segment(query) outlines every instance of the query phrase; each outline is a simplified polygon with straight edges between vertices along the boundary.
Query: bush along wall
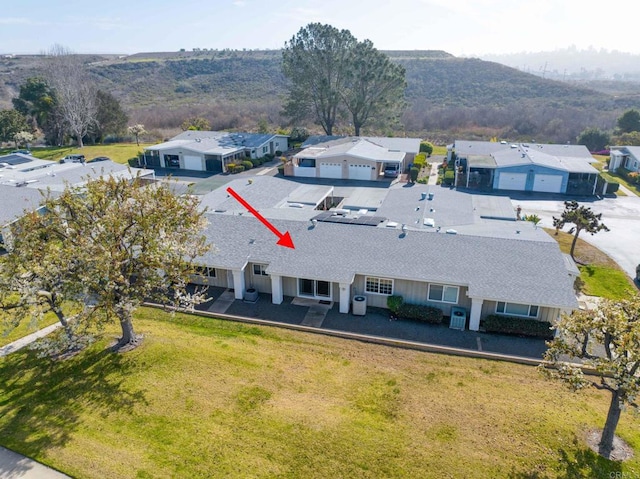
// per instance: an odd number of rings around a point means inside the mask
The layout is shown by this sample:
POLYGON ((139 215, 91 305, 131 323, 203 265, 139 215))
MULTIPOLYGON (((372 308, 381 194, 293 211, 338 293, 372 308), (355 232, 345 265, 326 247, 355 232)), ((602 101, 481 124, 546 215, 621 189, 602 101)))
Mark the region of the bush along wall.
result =
POLYGON ((483 320, 483 325, 486 332, 520 335, 550 339, 554 338, 554 332, 551 322, 515 317, 496 315, 489 315, 483 320))

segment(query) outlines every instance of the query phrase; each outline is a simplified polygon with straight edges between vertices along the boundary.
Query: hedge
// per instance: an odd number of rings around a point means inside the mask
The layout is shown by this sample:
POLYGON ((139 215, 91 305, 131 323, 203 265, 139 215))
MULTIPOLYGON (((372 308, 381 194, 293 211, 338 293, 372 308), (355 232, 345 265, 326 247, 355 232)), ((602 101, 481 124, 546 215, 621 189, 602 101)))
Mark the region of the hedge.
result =
POLYGON ((403 303, 398 307, 397 316, 401 318, 422 321, 433 324, 440 324, 443 320, 443 312, 441 309, 431 306, 420 305, 405 303, 403 303))
POLYGON ((249 170, 253 168, 254 166, 252 162, 253 161, 245 160, 241 162, 241 164, 244 168, 244 170, 249 170))
POLYGON ((394 314, 398 314, 399 309, 403 302, 403 297, 398 295, 394 295, 387 297, 387 306, 390 311, 394 314))
POLYGON ((544 321, 508 316, 497 315, 493 314, 486 317, 482 323, 486 332, 500 333, 538 337, 548 339, 553 339, 554 335, 551 323, 544 321))

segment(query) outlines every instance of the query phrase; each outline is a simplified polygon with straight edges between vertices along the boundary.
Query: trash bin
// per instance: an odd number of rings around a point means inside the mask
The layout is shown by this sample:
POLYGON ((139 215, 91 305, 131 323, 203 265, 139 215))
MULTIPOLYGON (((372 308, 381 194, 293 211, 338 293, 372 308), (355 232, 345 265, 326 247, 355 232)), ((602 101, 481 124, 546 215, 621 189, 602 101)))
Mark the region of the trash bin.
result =
POLYGON ((367 301, 366 296, 360 295, 356 295, 353 299, 352 311, 354 315, 366 315, 367 301))

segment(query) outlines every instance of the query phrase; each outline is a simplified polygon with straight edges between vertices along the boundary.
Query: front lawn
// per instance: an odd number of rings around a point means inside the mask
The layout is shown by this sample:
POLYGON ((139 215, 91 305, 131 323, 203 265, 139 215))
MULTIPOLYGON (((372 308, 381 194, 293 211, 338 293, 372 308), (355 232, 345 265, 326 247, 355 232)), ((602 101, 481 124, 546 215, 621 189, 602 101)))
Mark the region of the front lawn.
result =
MULTIPOLYGON (((637 292, 632 279, 620 268, 618 264, 602 251, 579 237, 576 245, 575 256, 581 272, 580 277, 581 291, 587 295, 598 296, 615 300, 625 298, 632 292, 637 292)), ((554 228, 545 229, 559 244, 562 251, 568 254, 573 240, 573 235, 560 231, 556 236, 554 228)))
POLYGON ((137 313, 136 327, 145 337, 142 347, 126 354, 106 353, 107 338, 72 359, 54 362, 36 359, 31 351, 18 352, 0 360, 0 444, 33 457, 78 478, 215 478, 219 477, 288 478, 406 478, 429 477, 468 478, 526 477, 533 478, 636 477, 640 474, 640 418, 624 411, 617 433, 635 449, 636 456, 625 464, 604 460, 584 445, 586 431, 603 426, 609 401, 608 394, 591 389, 574 395, 560 384, 543 379, 534 368, 508 363, 431 354, 279 329, 145 309, 137 313))
POLYGON ((580 277, 583 283, 582 288, 582 292, 587 295, 596 296, 617 300, 628 298, 630 294, 634 292, 634 288, 629 283, 629 279, 625 272, 619 269, 605 266, 591 265, 580 265, 579 268, 581 272, 580 277))

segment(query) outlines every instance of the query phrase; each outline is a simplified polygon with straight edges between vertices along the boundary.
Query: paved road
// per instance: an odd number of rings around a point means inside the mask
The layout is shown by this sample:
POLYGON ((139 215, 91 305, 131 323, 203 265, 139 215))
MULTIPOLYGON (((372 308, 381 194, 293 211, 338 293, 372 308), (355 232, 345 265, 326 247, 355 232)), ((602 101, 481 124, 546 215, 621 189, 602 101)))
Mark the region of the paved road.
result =
MULTIPOLYGON (((635 278, 637 264, 640 264, 640 249, 638 245, 640 241, 640 197, 634 196, 608 198, 598 200, 586 201, 580 200, 579 202, 589 207, 596 213, 602 213, 602 220, 610 230, 609 232, 602 231, 594 235, 582 233, 580 238, 599 248, 615 260, 630 277, 635 278)), ((552 217, 559 216, 564 209, 563 200, 517 199, 511 199, 515 209, 518 204, 522 207, 522 214, 537 214, 542 220, 540 224, 544 227, 553 228, 552 217)))

